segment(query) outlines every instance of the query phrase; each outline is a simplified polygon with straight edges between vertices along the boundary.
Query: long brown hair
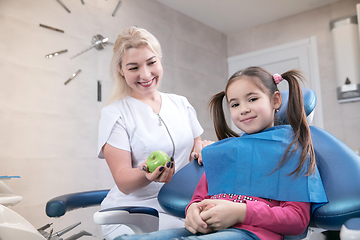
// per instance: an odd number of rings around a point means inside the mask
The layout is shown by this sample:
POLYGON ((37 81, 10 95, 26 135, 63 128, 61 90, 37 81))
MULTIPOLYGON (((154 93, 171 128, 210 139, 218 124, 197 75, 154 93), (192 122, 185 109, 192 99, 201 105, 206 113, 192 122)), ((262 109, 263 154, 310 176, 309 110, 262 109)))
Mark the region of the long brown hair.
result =
MULTIPOLYGON (((274 171, 283 166, 294 153, 302 147, 298 167, 289 175, 300 176, 301 174, 310 175, 315 172, 315 156, 309 126, 307 122, 306 115, 303 105, 303 100, 301 87, 299 81, 304 82, 306 80, 299 70, 291 70, 281 74, 281 77, 288 82, 289 88, 289 94, 287 110, 288 119, 294 133, 294 138, 287 148, 280 162, 274 171), (305 166, 307 169, 304 173, 305 166)), ((230 137, 240 137, 227 125, 223 108, 223 99, 226 95, 229 86, 235 81, 240 80, 245 77, 259 87, 263 92, 267 93, 270 98, 278 89, 271 74, 261 67, 250 67, 237 72, 230 77, 227 83, 225 90, 213 96, 209 103, 210 112, 212 116, 215 130, 218 140, 221 140, 230 137)))

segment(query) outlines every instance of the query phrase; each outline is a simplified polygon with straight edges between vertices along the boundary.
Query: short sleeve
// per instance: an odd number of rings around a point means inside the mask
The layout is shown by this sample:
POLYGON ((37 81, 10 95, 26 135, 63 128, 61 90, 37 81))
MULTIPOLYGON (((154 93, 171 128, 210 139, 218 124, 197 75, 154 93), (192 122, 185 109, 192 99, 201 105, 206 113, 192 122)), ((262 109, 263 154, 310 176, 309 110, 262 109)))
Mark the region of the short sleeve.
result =
POLYGON ((115 109, 109 106, 102 108, 101 117, 99 122, 98 137, 98 158, 104 159, 104 157, 102 149, 106 142, 114 147, 128 151, 130 151, 130 147, 129 138, 126 129, 126 127, 123 123, 120 113, 115 109))
POLYGON ((130 148, 129 137, 125 128, 121 122, 123 121, 121 120, 123 119, 119 118, 114 125, 109 137, 107 143, 114 147, 124 150, 129 151, 130 153, 130 148))

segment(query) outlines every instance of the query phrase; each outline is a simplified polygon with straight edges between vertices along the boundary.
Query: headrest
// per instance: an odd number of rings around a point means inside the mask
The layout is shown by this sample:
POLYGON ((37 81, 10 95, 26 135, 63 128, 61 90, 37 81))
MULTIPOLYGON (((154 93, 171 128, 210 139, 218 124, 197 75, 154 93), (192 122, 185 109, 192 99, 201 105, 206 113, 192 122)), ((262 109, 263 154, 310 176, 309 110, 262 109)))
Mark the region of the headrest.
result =
MULTIPOLYGON (((276 125, 289 124, 287 116, 287 109, 289 93, 289 90, 284 90, 286 91, 281 91, 282 99, 282 104, 278 112, 276 113, 275 118, 275 123, 276 125)), ((307 117, 308 116, 314 111, 316 104, 316 95, 314 91, 308 88, 302 88, 303 98, 304 109, 307 117)))

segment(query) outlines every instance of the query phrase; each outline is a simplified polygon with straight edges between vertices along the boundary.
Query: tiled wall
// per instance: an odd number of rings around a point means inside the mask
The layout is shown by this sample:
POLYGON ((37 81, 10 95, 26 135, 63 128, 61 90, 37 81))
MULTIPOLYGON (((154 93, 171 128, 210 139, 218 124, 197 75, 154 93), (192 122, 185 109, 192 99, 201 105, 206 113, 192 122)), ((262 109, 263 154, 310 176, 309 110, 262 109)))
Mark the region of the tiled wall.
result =
POLYGON ((97 159, 97 127, 100 111, 109 95, 112 83, 108 71, 112 51, 110 46, 101 51, 92 49, 73 59, 69 58, 91 45, 91 37, 100 33, 113 43, 118 33, 124 28, 134 25, 148 29, 162 42, 164 74, 161 91, 185 95, 197 110, 199 119, 205 130, 203 139, 216 139, 206 105, 210 96, 224 88, 227 75, 226 36, 217 31, 152 0, 124 0, 115 17, 111 16, 118 0, 84 0, 85 6, 79 1, 61 1, 71 10, 70 14, 55 1, 43 0, 18 0, 14 1, 0 1, 0 134, 0 175, 20 175, 22 179, 16 179, 6 182, 13 190, 25 198, 18 205, 12 208, 26 218, 37 228, 51 221, 55 231, 79 221, 83 224, 77 230, 86 230, 100 236, 100 228, 93 223, 92 215, 98 208, 71 212, 60 219, 49 219, 45 214, 45 202, 57 195, 80 191, 109 188, 114 185, 105 161, 97 159), (102 81, 103 102, 97 102, 97 80, 102 81), (68 52, 47 60, 44 55, 67 48, 68 52), (61 33, 40 27, 40 23, 63 29, 66 33, 61 33), (65 86, 64 82, 79 69, 83 71, 65 86))
POLYGON ((324 119, 324 128, 341 140, 354 150, 360 150, 360 101, 356 102, 339 104, 337 100, 336 91, 337 83, 335 69, 335 65, 330 26, 329 24, 331 20, 353 14, 356 14, 356 4, 360 2, 359 0, 344 0, 293 16, 236 33, 227 36, 228 50, 228 57, 272 47, 283 44, 315 36, 317 40, 318 58, 322 92, 322 99, 324 119))

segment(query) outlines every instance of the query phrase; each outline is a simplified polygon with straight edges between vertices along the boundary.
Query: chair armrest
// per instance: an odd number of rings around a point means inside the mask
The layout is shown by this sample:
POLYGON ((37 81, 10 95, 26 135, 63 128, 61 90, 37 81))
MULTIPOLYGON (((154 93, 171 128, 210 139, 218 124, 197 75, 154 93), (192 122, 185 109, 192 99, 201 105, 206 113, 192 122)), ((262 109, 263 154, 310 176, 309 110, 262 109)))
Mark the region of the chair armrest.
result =
POLYGON ((157 210, 153 208, 149 207, 118 207, 114 208, 104 209, 99 211, 94 214, 94 222, 101 225, 114 224, 123 224, 129 227, 136 233, 147 233, 159 230, 159 215, 157 210))
POLYGON ((109 190, 98 190, 96 191, 79 192, 75 193, 67 194, 56 197, 48 201, 46 205, 46 212, 47 216, 52 217, 61 217, 67 212, 75 209, 88 207, 93 206, 100 205, 103 200, 106 196, 109 190))
POLYGON ((360 239, 360 218, 354 218, 347 220, 342 226, 340 232, 340 236, 341 240, 345 240, 360 239))
POLYGON ((160 205, 164 211, 171 215, 176 216, 181 218, 185 218, 185 209, 191 200, 195 189, 198 183, 204 172, 204 168, 198 164, 198 160, 194 160, 186 165, 181 169, 174 175, 169 183, 163 185, 158 195, 158 201, 160 205))

